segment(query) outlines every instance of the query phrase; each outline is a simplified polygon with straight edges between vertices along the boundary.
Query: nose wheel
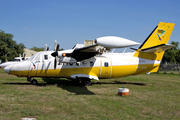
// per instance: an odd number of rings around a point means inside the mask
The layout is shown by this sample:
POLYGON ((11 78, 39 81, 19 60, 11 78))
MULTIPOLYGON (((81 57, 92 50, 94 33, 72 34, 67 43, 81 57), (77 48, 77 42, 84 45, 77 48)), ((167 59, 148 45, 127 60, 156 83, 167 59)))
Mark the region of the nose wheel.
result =
POLYGON ((32 85, 37 85, 38 83, 36 79, 33 79, 31 82, 32 85))
POLYGON ((35 79, 31 80, 33 78, 29 77, 27 79, 28 82, 31 82, 32 85, 37 85, 38 83, 39 82, 35 79))

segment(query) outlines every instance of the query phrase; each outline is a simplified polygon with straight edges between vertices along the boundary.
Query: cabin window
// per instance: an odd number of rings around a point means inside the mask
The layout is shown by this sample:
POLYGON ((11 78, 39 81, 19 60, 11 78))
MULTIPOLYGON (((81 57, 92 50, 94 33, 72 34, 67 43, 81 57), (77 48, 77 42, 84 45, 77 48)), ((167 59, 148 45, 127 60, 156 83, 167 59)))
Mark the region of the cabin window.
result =
POLYGON ((48 60, 48 55, 44 55, 44 59, 47 60, 48 60))
POLYGON ((67 63, 63 63, 64 66, 67 66, 69 64, 67 63))
POLYGON ((76 62, 76 65, 79 66, 80 66, 80 62, 76 62))
POLYGON ((104 66, 107 67, 109 66, 107 61, 106 63, 105 61, 104 66))
POLYGON ((92 61, 90 61, 90 66, 93 66, 94 64, 94 62, 92 61))
POLYGON ((88 62, 84 61, 82 62, 83 66, 86 66, 88 64, 86 63, 88 62))
POLYGON ((74 63, 69 63, 70 66, 74 65, 72 64, 74 63))

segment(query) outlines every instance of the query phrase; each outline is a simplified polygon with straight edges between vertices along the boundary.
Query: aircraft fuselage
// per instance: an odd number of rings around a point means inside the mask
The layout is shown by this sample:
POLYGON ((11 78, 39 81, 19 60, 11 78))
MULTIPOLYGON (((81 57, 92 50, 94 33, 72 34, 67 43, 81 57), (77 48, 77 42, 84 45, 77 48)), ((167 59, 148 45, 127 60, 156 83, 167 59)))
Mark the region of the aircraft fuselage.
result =
POLYGON ((40 52, 28 60, 6 67, 4 70, 10 74, 16 75, 20 77, 51 77, 68 78, 76 79, 76 76, 81 76, 86 75, 84 77, 89 76, 93 78, 91 79, 95 79, 98 80, 98 78, 113 78, 124 77, 130 75, 134 75, 139 74, 146 73, 153 70, 154 69, 158 68, 160 61, 150 60, 137 57, 133 57, 134 52, 132 53, 108 53, 85 60, 79 62, 73 63, 63 63, 57 62, 57 66, 55 71, 54 68, 54 57, 50 56, 53 51, 42 51, 44 52, 40 52))

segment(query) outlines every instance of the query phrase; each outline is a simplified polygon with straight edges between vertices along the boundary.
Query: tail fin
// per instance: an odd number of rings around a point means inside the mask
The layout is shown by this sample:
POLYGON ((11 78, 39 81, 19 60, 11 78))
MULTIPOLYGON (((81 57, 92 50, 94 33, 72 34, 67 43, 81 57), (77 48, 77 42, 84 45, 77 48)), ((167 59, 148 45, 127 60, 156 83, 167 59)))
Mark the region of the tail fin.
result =
POLYGON ((134 57, 138 57, 152 60, 156 60, 161 61, 164 54, 164 51, 174 46, 167 44, 171 35, 172 32, 175 24, 174 23, 170 23, 160 22, 159 23, 147 38, 143 43, 138 49, 134 55, 134 57))

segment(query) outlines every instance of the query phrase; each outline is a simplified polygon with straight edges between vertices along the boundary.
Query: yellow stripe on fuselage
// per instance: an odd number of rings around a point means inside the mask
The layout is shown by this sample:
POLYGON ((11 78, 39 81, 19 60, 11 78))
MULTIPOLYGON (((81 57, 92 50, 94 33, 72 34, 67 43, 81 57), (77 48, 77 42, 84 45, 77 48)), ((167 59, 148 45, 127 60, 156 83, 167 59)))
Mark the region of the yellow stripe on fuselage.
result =
MULTIPOLYGON (((21 77, 29 77, 27 76, 34 77, 65 77, 67 78, 72 75, 77 74, 85 74, 99 77, 100 78, 114 78, 123 77, 131 75, 141 74, 146 73, 154 69, 160 65, 158 64, 145 64, 141 65, 132 65, 116 66, 112 66, 112 69, 107 69, 107 71, 102 72, 100 77, 101 67, 90 67, 72 68, 65 68, 59 69, 53 70, 55 69, 43 70, 39 70, 21 71, 10 71, 10 74, 14 74, 21 77), (112 74, 109 76, 106 75, 110 73, 112 74), (37 74, 37 73, 41 73, 42 74, 37 74)), ((102 69, 103 71, 103 66, 102 69)))

